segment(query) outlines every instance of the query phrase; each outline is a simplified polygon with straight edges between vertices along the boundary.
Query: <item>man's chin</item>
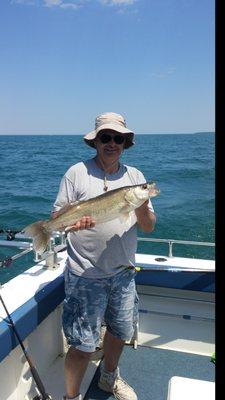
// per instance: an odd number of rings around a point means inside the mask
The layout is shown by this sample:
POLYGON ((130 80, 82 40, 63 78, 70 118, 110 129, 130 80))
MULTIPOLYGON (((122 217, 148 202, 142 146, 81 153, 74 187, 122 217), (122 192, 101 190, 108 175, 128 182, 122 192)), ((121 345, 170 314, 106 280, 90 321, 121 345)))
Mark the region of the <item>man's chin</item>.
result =
POLYGON ((112 156, 113 157, 118 156, 119 157, 120 156, 120 152, 113 150, 105 150, 104 153, 106 156, 112 156))

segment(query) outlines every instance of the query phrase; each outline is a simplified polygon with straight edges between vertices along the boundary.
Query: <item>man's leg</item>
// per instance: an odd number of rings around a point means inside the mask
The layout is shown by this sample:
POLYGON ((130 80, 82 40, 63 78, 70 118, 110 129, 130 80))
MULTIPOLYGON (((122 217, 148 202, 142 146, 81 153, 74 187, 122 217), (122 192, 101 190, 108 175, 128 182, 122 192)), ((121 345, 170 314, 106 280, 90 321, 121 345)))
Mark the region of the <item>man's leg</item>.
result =
POLYGON ((66 394, 67 398, 73 398, 78 396, 81 383, 89 362, 92 353, 89 353, 78 350, 71 346, 68 351, 66 356, 65 363, 65 374, 66 394))
POLYGON ((104 359, 100 367, 101 372, 100 379, 98 383, 99 388, 107 392, 113 393, 115 399, 120 400, 137 400, 137 396, 132 387, 128 385, 128 383, 121 378, 118 365, 120 356, 124 347, 125 341, 120 339, 113 336, 110 332, 106 331, 104 342, 104 359))
POLYGON ((64 301, 62 319, 64 333, 67 341, 71 346, 66 356, 65 365, 65 378, 67 398, 75 398, 80 400, 79 389, 90 358, 95 349, 99 339, 99 335, 101 327, 101 322, 104 315, 107 302, 105 288, 105 280, 96 280, 80 277, 75 275, 67 268, 65 271, 65 287, 66 297, 64 301))
POLYGON ((122 352, 125 342, 125 341, 120 339, 113 336, 110 332, 106 331, 106 333, 104 339, 104 366, 107 371, 112 372, 117 368, 120 356, 122 352))
POLYGON ((131 339, 134 329, 134 305, 136 297, 136 293, 134 275, 131 270, 124 270, 121 274, 117 274, 112 280, 110 296, 107 309, 105 315, 105 319, 107 326, 107 330, 104 342, 104 359, 101 365, 101 373, 98 385, 101 389, 107 392, 113 393, 115 398, 119 400, 137 400, 137 396, 131 386, 126 381, 121 378, 118 365, 119 360, 126 340, 131 339))

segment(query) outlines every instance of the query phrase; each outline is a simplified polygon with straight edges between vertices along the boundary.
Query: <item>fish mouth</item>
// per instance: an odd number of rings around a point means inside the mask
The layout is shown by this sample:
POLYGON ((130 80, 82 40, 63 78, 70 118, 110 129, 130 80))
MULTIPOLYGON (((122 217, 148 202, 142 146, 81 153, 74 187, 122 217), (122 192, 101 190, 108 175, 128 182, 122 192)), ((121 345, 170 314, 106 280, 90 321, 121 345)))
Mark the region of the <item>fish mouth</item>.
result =
POLYGON ((154 189, 150 189, 149 193, 151 197, 155 197, 156 196, 160 193, 160 189, 156 188, 152 188, 154 189))
POLYGON ((148 182, 148 186, 149 194, 151 197, 155 197, 156 196, 160 193, 160 188, 159 190, 156 186, 156 183, 152 181, 150 182, 148 182))

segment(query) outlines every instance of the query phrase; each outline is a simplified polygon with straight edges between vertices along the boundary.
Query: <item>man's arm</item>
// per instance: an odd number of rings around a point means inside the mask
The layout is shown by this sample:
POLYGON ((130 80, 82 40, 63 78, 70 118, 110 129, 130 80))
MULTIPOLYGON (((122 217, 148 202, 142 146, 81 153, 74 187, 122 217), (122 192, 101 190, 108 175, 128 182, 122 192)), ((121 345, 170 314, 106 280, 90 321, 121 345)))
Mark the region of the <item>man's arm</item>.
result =
POLYGON ((148 199, 147 201, 143 203, 143 205, 136 209, 135 210, 136 215, 137 219, 137 222, 141 230, 147 233, 148 231, 148 233, 153 232, 156 221, 156 217, 154 213, 149 210, 148 205, 148 199))

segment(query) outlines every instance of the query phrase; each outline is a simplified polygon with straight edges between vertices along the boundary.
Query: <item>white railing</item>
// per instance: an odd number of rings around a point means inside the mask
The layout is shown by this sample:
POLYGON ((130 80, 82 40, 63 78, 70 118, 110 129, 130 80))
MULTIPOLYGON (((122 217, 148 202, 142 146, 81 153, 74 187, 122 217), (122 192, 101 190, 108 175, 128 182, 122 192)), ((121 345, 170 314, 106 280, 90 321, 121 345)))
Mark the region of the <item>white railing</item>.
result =
MULTIPOLYGON (((34 251, 34 260, 35 262, 39 262, 46 259, 46 266, 51 268, 55 268, 57 264, 57 253, 65 249, 66 247, 66 238, 64 233, 59 232, 55 232, 51 239, 50 243, 47 250, 41 255, 35 252, 33 246, 32 242, 25 241, 9 240, 0 240, 0 246, 5 247, 16 247, 20 249, 26 249, 21 252, 17 254, 0 261, 0 267, 4 267, 7 260, 12 261, 19 258, 32 251, 34 251), (56 238, 59 238, 60 244, 56 246, 56 238)), ((147 242, 168 243, 168 257, 173 257, 173 244, 177 244, 192 245, 202 246, 215 247, 215 243, 207 242, 188 241, 184 240, 165 239, 139 237, 138 236, 138 241, 147 242)), ((14 236, 17 238, 25 238, 20 233, 14 236)))
MULTIPOLYGON (((57 268, 58 264, 57 255, 58 252, 64 250, 66 247, 65 233, 61 233, 55 232, 51 238, 50 242, 46 251, 41 255, 34 251, 32 242, 28 241, 8 240, 0 240, 0 246, 5 247, 15 247, 19 249, 26 249, 19 253, 9 257, 7 257, 3 260, 0 260, 0 268, 9 265, 13 261, 22 257, 30 252, 34 252, 34 262, 39 262, 44 260, 46 261, 45 266, 52 269, 57 268), (59 238, 60 244, 56 245, 56 238, 59 238)), ((24 238, 24 235, 16 234, 14 238, 24 238)), ((25 239, 31 239, 30 237, 25 239)))
POLYGON ((215 247, 215 243, 209 242, 204 242, 190 241, 182 240, 168 239, 164 239, 150 238, 138 237, 138 241, 153 242, 163 243, 167 243, 169 248, 168 255, 168 257, 173 257, 172 251, 173 245, 174 244, 175 244, 196 245, 201 246, 215 247))

